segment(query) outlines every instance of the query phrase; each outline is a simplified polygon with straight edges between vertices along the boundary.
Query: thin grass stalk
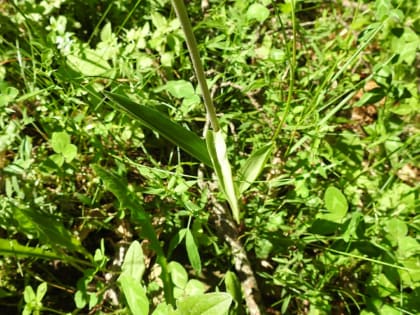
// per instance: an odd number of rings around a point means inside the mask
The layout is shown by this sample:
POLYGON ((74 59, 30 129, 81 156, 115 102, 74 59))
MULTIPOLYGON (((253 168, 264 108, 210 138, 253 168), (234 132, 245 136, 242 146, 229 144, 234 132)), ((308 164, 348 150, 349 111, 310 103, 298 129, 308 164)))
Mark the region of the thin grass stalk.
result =
POLYGON ((282 118, 275 131, 272 138, 274 142, 277 138, 282 128, 286 118, 289 112, 291 107, 291 103, 295 84, 296 58, 296 26, 295 5, 295 1, 293 0, 291 2, 291 8, 292 30, 292 51, 290 63, 290 68, 289 83, 288 94, 286 104, 286 108, 282 118))
POLYGON ((208 118, 214 131, 216 132, 220 129, 216 114, 216 111, 208 88, 204 71, 199 54, 196 41, 188 15, 185 5, 183 0, 171 0, 172 4, 180 22, 185 35, 187 45, 190 55, 197 79, 199 85, 201 90, 208 118))

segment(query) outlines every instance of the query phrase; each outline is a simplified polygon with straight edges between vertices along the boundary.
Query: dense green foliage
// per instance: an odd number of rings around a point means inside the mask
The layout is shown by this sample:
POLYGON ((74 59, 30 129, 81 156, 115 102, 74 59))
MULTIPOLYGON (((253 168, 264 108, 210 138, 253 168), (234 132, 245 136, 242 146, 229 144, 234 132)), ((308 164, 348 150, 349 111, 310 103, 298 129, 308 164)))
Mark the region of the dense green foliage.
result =
MULTIPOLYGON (((216 202, 228 207, 221 189, 216 189, 214 172, 203 134, 209 127, 182 30, 169 1, 58 0, 54 1, 14 0, 0 2, 0 314, 104 314, 188 314, 245 314, 247 309, 233 261, 236 253, 225 243, 213 214, 216 202), (120 102, 129 102, 130 113, 120 102)), ((419 173, 419 131, 418 60, 420 9, 415 1, 272 1, 266 0, 188 1, 188 9, 212 95, 240 199, 237 213, 239 236, 257 279, 262 299, 260 307, 264 314, 420 314, 419 173)))

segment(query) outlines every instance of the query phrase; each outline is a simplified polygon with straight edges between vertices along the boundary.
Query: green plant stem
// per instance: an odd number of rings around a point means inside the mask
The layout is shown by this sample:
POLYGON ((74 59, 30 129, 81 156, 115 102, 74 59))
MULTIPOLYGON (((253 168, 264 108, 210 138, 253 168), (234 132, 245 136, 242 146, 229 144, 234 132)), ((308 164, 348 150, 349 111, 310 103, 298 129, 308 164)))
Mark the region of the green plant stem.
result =
POLYGON ((207 115, 213 129, 216 133, 220 129, 216 114, 216 112, 207 84, 203 67, 200 58, 195 37, 192 28, 187 12, 185 5, 183 0, 171 0, 172 4, 179 19, 186 38, 186 41, 196 76, 203 96, 204 104, 206 108, 207 115))
POLYGON ((292 31, 292 51, 290 63, 290 68, 289 83, 288 94, 286 104, 286 108, 282 118, 275 131, 272 138, 273 142, 276 140, 282 128, 286 118, 290 110, 293 94, 295 83, 296 58, 296 26, 295 5, 295 1, 293 0, 291 2, 291 9, 292 31))

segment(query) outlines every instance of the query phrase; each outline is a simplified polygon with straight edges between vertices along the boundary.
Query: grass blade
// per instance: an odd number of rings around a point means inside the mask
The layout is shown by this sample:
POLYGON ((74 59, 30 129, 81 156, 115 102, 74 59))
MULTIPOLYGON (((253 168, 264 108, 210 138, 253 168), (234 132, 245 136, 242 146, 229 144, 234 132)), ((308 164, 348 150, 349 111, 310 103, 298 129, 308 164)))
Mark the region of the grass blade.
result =
POLYGON ((49 216, 44 213, 39 212, 35 209, 31 208, 22 208, 14 207, 15 218, 22 229, 30 233, 34 233, 40 241, 52 247, 53 250, 58 252, 64 249, 69 251, 81 253, 87 258, 92 259, 91 255, 81 244, 79 240, 70 233, 64 225, 54 218, 49 216))
POLYGON ((238 205, 236 188, 233 180, 230 163, 227 157, 227 153, 226 144, 221 130, 217 131, 217 132, 209 130, 206 136, 207 147, 219 182, 219 186, 224 194, 231 208, 232 214, 235 221, 239 223, 239 205, 238 205))
POLYGON ((64 257, 48 250, 41 248, 36 248, 19 244, 16 240, 11 240, 0 238, 0 256, 14 256, 18 258, 23 258, 32 257, 46 259, 58 259, 60 260, 64 257))
POLYGON ((271 154, 273 148, 273 144, 268 144, 254 151, 249 157, 241 168, 239 172, 240 176, 239 181, 240 181, 239 188, 239 195, 246 191, 261 173, 265 166, 268 159, 271 154))
POLYGON ((113 93, 105 93, 113 101, 111 105, 117 109, 126 113, 146 127, 155 131, 168 140, 182 149, 189 154, 208 166, 212 166, 211 160, 207 151, 205 143, 199 136, 172 121, 165 115, 157 110, 147 106, 138 104, 123 96, 113 93))

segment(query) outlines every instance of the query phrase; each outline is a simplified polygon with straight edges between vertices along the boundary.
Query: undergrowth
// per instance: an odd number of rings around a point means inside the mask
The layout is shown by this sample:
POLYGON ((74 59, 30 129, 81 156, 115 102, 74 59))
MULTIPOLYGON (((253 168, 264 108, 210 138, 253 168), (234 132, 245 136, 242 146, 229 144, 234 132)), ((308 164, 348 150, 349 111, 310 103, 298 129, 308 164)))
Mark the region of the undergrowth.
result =
POLYGON ((189 1, 187 6, 220 128, 224 136, 236 187, 240 193, 235 240, 243 248, 258 285, 257 310, 250 310, 236 255, 215 216, 217 206, 229 210, 233 205, 214 174, 214 166, 203 140, 209 126, 182 29, 170 1, 67 1, 19 1, 0 2, 0 313, 5 314, 131 314, 187 314, 204 314, 193 305, 215 305, 214 314, 380 314, 416 314, 420 313, 419 176, 419 124, 418 79, 419 7, 412 1, 189 1), (172 126, 167 120, 182 128, 186 142, 196 135, 199 150, 190 152, 171 139, 172 126), (119 110, 118 102, 129 102, 134 107, 153 111, 156 124, 119 110), (257 168, 258 177, 248 181, 240 170, 257 168), (160 131, 169 127, 167 136, 160 131))

